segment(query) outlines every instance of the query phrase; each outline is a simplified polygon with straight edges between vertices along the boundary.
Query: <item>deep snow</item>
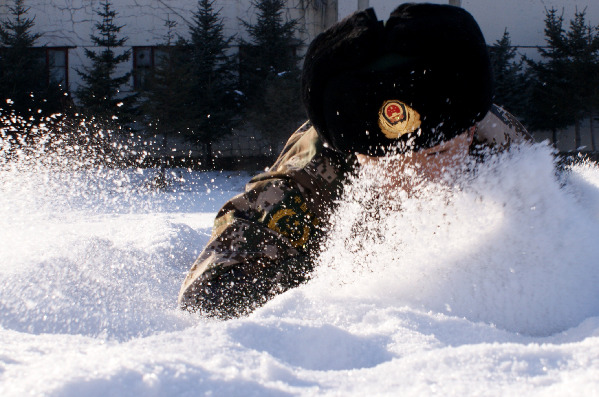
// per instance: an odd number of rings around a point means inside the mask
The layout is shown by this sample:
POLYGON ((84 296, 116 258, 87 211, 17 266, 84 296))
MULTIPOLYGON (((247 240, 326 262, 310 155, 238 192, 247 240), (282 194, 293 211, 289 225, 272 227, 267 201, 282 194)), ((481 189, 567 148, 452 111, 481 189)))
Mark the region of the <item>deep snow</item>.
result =
POLYGON ((175 300, 183 277, 208 238, 215 213, 226 199, 241 191, 250 174, 172 171, 172 185, 163 191, 148 186, 156 170, 118 170, 92 166, 76 169, 36 166, 36 161, 17 167, 1 163, 0 182, 0 396, 46 395, 50 396, 295 395, 599 395, 599 244, 599 168, 589 163, 578 164, 557 177, 550 149, 543 144, 515 149, 444 184, 423 184, 415 195, 392 195, 393 206, 380 205, 375 171, 368 170, 349 188, 337 211, 313 281, 278 297, 249 317, 225 322, 207 320, 178 311, 175 300))

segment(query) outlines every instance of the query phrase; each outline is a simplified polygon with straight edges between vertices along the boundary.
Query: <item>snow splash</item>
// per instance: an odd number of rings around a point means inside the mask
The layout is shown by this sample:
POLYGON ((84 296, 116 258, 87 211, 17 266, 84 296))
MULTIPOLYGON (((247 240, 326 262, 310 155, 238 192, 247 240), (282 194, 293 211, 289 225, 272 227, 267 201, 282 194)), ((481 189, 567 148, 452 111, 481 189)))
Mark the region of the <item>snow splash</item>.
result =
POLYGON ((168 170, 165 187, 156 186, 156 181, 163 180, 159 170, 139 168, 135 166, 145 154, 125 140, 112 138, 113 132, 86 120, 76 122, 58 117, 38 126, 27 126, 23 119, 3 119, 5 127, 0 138, 0 304, 0 327, 30 333, 70 333, 124 340, 191 325, 176 307, 176 297, 187 268, 199 253, 209 232, 206 228, 194 229, 178 219, 193 211, 197 199, 205 211, 216 211, 224 197, 232 193, 226 191, 211 195, 217 173, 192 173, 189 169, 168 170), (10 134, 13 126, 30 128, 28 135, 10 134))
POLYGON ((421 184, 415 195, 400 195, 388 206, 376 202, 377 170, 364 169, 360 179, 353 182, 339 206, 313 280, 272 300, 247 318, 223 322, 210 321, 180 312, 175 304, 179 286, 195 257, 207 242, 216 211, 229 198, 241 191, 250 174, 205 173, 174 169, 170 185, 159 190, 154 184, 156 170, 112 166, 114 152, 67 144, 50 151, 45 144, 10 159, 0 156, 0 341, 0 396, 158 395, 416 395, 591 394, 597 389, 599 318, 597 291, 597 250, 593 240, 599 225, 599 170, 591 163, 578 164, 557 178, 550 148, 540 145, 516 149, 460 175, 454 184, 421 184))
POLYGON ((390 194, 379 189, 384 183, 384 168, 373 166, 365 169, 347 190, 336 216, 325 248, 319 259, 319 282, 329 285, 322 300, 349 299, 386 307, 408 306, 493 324, 508 331, 531 335, 550 335, 577 325, 585 319, 599 314, 599 245, 595 243, 599 230, 599 170, 595 164, 584 162, 570 167, 558 176, 551 150, 543 144, 518 146, 507 153, 494 156, 483 164, 471 164, 470 170, 443 183, 416 181, 417 188, 409 195, 402 191, 390 194))
MULTIPOLYGON (((380 307, 411 307, 493 324, 506 330, 529 335, 551 335, 575 326, 587 318, 599 315, 599 276, 597 260, 599 248, 594 239, 599 233, 599 169, 592 163, 580 163, 557 176, 552 151, 543 144, 519 147, 483 163, 469 164, 469 171, 459 170, 443 184, 417 180, 418 172, 406 172, 415 187, 409 196, 404 191, 382 192, 385 172, 374 164, 365 168, 349 185, 331 224, 331 230, 318 261, 316 278, 302 290, 325 302, 359 302, 380 307)), ((49 138, 19 153, 18 161, 6 161, 1 175, 0 223, 2 265, 0 297, 0 324, 6 328, 35 333, 70 333, 125 338, 151 334, 159 330, 174 330, 191 324, 178 313, 175 303, 181 279, 206 241, 209 223, 195 231, 184 218, 186 212, 209 210, 208 219, 219 206, 200 202, 212 196, 206 180, 210 175, 180 170, 175 171, 176 185, 164 192, 150 187, 156 170, 110 167, 111 157, 96 146, 66 146, 67 140, 48 146, 49 138), (172 214, 182 213, 180 223, 174 222, 172 214)))

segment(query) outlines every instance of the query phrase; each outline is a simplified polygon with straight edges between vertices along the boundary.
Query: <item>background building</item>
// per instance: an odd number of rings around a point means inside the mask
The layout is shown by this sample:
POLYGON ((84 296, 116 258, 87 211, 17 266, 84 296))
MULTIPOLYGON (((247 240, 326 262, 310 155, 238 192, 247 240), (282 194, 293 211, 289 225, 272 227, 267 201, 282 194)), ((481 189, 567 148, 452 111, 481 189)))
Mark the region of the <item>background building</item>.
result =
MULTIPOLYGON (((76 71, 89 63, 84 54, 84 48, 94 48, 90 36, 99 18, 96 12, 100 7, 101 0, 25 0, 25 6, 29 8, 28 16, 36 18, 34 30, 44 33, 38 44, 46 46, 47 52, 47 60, 52 76, 59 81, 66 82, 71 92, 75 92, 81 81, 76 71)), ((133 50, 133 55, 117 74, 130 71, 134 72, 130 87, 131 91, 140 83, 144 70, 154 65, 158 47, 165 42, 165 38, 168 32, 167 21, 176 22, 173 34, 187 37, 192 14, 197 8, 197 0, 119 0, 113 2, 112 7, 118 14, 116 23, 122 27, 121 36, 128 37, 126 46, 133 50)), ((328 0, 288 0, 288 18, 299 19, 298 39, 308 44, 317 34, 337 20, 337 10, 336 1, 328 0)), ((250 0, 217 0, 213 8, 221 10, 220 15, 224 18, 225 28, 225 36, 233 36, 247 39, 241 20, 252 21, 254 10, 250 0)), ((15 0, 0 0, 0 17, 6 17, 15 0)))
MULTIPOLYGON (((35 30, 44 33, 38 44, 45 46, 45 55, 49 74, 54 80, 62 82, 74 93, 81 82, 77 72, 90 62, 84 55, 84 50, 94 48, 90 36, 99 17, 96 12, 101 5, 101 0, 26 0, 25 4, 29 9, 29 16, 35 16, 35 30)), ((553 7, 563 11, 566 26, 576 10, 586 10, 588 21, 596 26, 599 22, 599 1, 595 0, 461 0, 432 1, 434 3, 459 5, 472 13, 479 23, 488 43, 493 45, 508 29, 514 46, 518 48, 518 52, 532 58, 538 57, 536 47, 545 45, 544 28, 545 10, 553 7)), ((127 37, 126 49, 132 49, 132 56, 129 61, 120 65, 117 74, 133 71, 130 83, 124 90, 134 91, 144 84, 144 76, 154 67, 160 47, 168 32, 167 21, 177 23, 172 33, 186 37, 192 14, 197 7, 197 0, 118 0, 113 3, 113 9, 118 12, 118 25, 122 25, 121 35, 127 37)), ((322 30, 361 7, 372 6, 380 19, 387 19, 390 13, 402 1, 378 0, 287 0, 287 16, 300 22, 297 37, 306 45, 322 30)), ((238 39, 247 38, 241 20, 252 21, 255 12, 250 0, 216 0, 215 8, 220 9, 225 25, 225 35, 234 36, 238 39)), ((571 129, 560 131, 559 149, 563 151, 575 150, 571 129)), ((14 0, 0 0, 0 17, 6 16, 14 0)), ((244 137, 236 145, 236 153, 249 145, 244 137)), ((590 147, 589 134, 583 132, 582 146, 590 147)), ((549 133, 538 132, 534 135, 540 140, 551 137, 549 133)), ((588 130, 586 123, 582 128, 588 130)))

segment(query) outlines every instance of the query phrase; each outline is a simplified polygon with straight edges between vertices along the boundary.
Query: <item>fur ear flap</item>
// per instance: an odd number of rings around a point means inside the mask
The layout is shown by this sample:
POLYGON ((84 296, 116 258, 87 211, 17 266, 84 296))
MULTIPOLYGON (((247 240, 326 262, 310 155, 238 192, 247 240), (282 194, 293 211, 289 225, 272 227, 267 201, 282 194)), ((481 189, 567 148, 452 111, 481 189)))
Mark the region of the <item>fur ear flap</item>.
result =
POLYGON ((410 3, 399 6, 392 14, 386 25, 377 20, 372 9, 355 13, 318 36, 311 44, 306 55, 302 78, 302 96, 309 118, 324 142, 342 152, 357 152, 377 156, 384 155, 388 147, 409 142, 411 146, 401 145, 403 150, 419 150, 453 138, 484 117, 491 105, 492 85, 490 63, 483 35, 473 17, 464 9, 447 5, 420 3, 410 3), (395 101, 417 113, 421 122, 419 130, 397 135, 384 134, 380 127, 381 107, 389 101, 395 101))
POLYGON ((319 133, 326 135, 324 142, 330 142, 324 120, 323 95, 326 84, 337 75, 344 72, 362 68, 381 52, 381 42, 384 35, 384 23, 378 20, 373 8, 369 9, 352 14, 316 37, 309 46, 304 62, 302 77, 302 99, 310 120, 319 133))

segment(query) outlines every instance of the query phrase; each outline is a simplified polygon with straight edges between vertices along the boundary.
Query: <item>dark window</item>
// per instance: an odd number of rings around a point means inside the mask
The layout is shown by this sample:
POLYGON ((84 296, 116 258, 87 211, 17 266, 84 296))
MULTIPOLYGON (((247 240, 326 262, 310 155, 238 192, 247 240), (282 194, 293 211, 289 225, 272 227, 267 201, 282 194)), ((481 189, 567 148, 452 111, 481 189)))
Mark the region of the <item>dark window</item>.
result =
POLYGON ((140 91, 148 88, 149 80, 155 67, 161 63, 168 55, 167 48, 160 46, 146 46, 142 47, 133 47, 133 67, 134 89, 140 91))
POLYGON ((59 85, 65 90, 68 90, 69 80, 69 49, 75 47, 34 47, 30 49, 35 55, 35 57, 39 63, 40 67, 43 67, 45 71, 45 79, 39 83, 47 85, 51 83, 59 85))
POLYGON ((64 89, 68 88, 69 81, 68 78, 68 47, 46 47, 46 65, 48 72, 48 81, 61 85, 64 89))

